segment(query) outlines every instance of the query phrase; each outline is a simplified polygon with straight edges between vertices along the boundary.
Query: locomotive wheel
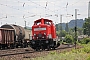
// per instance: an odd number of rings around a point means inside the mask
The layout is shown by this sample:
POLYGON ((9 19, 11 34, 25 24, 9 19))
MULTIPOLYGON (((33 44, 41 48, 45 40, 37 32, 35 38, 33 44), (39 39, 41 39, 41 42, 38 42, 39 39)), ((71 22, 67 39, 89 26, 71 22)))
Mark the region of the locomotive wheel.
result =
POLYGON ((39 51, 39 49, 37 48, 34 50, 39 51))
POLYGON ((60 46, 60 42, 59 44, 58 42, 56 47, 59 47, 60 46))
POLYGON ((45 50, 45 48, 43 47, 40 49, 45 50))
POLYGON ((53 47, 52 50, 55 50, 55 47, 53 47))
POLYGON ((49 45, 48 44, 47 49, 49 51, 51 49, 49 45))
POLYGON ((38 47, 34 50, 39 51, 40 51, 40 47, 38 47))

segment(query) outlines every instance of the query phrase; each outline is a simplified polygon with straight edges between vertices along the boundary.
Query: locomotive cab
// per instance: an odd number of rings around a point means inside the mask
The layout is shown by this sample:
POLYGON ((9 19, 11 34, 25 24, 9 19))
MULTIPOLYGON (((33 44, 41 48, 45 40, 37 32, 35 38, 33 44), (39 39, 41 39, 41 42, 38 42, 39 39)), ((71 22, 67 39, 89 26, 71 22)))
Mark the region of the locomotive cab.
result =
POLYGON ((32 40, 30 42, 30 46, 34 49, 38 50, 39 49, 48 49, 55 48, 60 45, 59 42, 59 41, 56 36, 56 32, 55 27, 52 21, 52 20, 45 19, 41 18, 42 19, 39 19, 35 21, 34 20, 34 25, 32 27, 32 40))

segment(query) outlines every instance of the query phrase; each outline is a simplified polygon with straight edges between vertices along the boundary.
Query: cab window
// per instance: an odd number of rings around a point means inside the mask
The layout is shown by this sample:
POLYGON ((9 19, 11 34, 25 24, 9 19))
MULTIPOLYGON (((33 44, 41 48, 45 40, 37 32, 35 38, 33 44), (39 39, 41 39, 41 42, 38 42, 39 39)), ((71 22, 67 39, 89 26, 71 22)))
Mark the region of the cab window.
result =
POLYGON ((51 25, 51 22, 45 21, 44 24, 51 25))

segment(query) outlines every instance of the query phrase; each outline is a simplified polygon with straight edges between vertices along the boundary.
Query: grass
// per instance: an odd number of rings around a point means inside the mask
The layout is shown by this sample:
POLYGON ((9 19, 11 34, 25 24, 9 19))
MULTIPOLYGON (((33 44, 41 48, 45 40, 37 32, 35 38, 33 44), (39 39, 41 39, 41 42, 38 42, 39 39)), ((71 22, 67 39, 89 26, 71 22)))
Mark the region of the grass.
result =
POLYGON ((76 49, 73 49, 69 52, 58 53, 54 51, 51 51, 47 56, 34 58, 30 59, 24 59, 27 60, 90 60, 90 44, 85 45, 87 44, 82 45, 84 46, 84 48, 78 49, 74 50, 76 49))
MULTIPOLYGON (((89 56, 86 54, 80 53, 76 53, 66 52, 68 53, 63 53, 57 54, 59 53, 51 54, 50 54, 45 57, 40 57, 34 58, 31 60, 87 60, 86 56, 87 57, 89 56)), ((89 59, 89 58, 88 57, 88 59, 89 59)))

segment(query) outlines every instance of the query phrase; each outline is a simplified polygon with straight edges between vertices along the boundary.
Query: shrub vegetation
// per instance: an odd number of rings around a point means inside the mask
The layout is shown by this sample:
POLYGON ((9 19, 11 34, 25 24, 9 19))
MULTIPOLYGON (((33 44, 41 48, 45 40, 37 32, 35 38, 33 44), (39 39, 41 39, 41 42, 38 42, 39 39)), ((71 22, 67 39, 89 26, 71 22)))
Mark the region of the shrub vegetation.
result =
POLYGON ((84 38, 78 42, 82 43, 80 44, 86 44, 90 43, 90 38, 86 37, 88 38, 84 38))

